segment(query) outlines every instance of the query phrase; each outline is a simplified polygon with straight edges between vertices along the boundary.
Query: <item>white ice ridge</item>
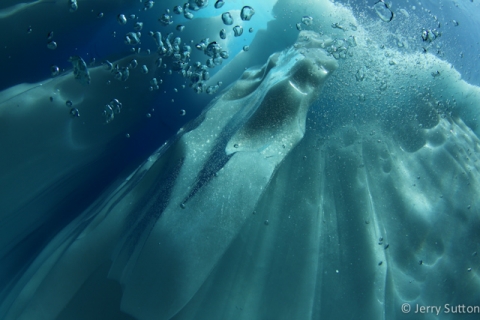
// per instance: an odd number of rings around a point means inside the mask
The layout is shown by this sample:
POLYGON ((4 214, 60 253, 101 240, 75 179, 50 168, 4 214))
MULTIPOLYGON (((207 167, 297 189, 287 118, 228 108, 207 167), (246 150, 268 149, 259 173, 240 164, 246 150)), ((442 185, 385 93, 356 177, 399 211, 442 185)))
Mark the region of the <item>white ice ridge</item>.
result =
POLYGON ((90 277, 113 259, 108 278, 117 279, 123 286, 122 310, 141 319, 169 319, 185 307, 206 280, 252 214, 258 201, 266 189, 277 167, 304 136, 307 109, 318 97, 325 82, 338 65, 336 60, 320 48, 331 40, 323 40, 316 32, 304 31, 299 34, 298 40, 294 46, 272 56, 262 68, 248 71, 222 95, 214 100, 195 128, 179 136, 167 150, 161 149, 162 154, 154 163, 148 162, 127 182, 111 195, 103 198, 59 235, 36 261, 21 281, 24 285, 9 310, 7 319, 53 319, 79 295, 90 277))

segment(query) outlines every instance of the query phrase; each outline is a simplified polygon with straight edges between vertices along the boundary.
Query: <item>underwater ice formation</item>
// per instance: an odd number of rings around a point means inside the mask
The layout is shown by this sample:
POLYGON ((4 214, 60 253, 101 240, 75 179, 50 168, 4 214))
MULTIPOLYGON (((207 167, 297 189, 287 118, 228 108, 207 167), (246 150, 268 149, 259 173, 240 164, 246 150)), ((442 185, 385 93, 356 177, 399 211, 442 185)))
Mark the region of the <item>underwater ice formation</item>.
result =
MULTIPOLYGON (((299 7, 314 18, 303 29, 321 22, 329 37, 303 31, 296 46, 271 56, 262 68, 248 70, 212 103, 202 116, 162 147, 120 185, 114 186, 52 240, 14 285, 0 307, 0 315, 7 319, 71 319, 75 315, 121 319, 404 319, 401 304, 422 305, 475 305, 479 284, 478 270, 479 216, 479 88, 466 83, 452 66, 430 54, 407 54, 385 47, 355 21, 346 8, 321 0, 316 6, 299 7)), ((85 92, 73 77, 67 81, 60 79, 14 99, 27 102, 44 92, 46 97, 57 87, 75 97, 72 106, 99 100, 94 90, 85 92)), ((244 68, 244 61, 266 61, 266 56, 253 41, 248 55, 241 53, 215 76, 222 80, 244 68)), ((284 27, 281 21, 271 21, 270 32, 257 36, 262 45, 279 45, 274 33, 284 27)), ((91 147, 98 135, 94 132, 81 144, 72 139, 76 147, 91 147)), ((126 121, 120 117, 108 125, 120 132, 126 121)), ((135 97, 114 95, 126 107, 135 97)), ((97 68, 91 71, 92 82, 102 75, 97 68)), ((296 30, 280 34, 283 39, 298 34, 296 30)), ((139 87, 132 87, 140 96, 145 92, 139 87)), ((298 2, 280 1, 286 7, 298 2)), ((128 80, 135 84, 139 73, 128 80)), ((103 105, 112 100, 101 97, 103 105)))
POLYGON ((193 130, 181 134, 173 144, 160 150, 121 187, 113 198, 103 199, 109 203, 120 201, 113 206, 105 203, 84 214, 56 239, 37 262, 49 267, 35 271, 22 292, 32 290, 36 292, 25 305, 19 298, 12 307, 8 317, 28 318, 39 313, 35 305, 48 304, 50 310, 44 313, 46 319, 56 317, 92 273, 115 256, 109 274, 124 285, 122 309, 137 317, 147 319, 159 313, 166 320, 179 312, 201 286, 253 211, 277 167, 302 138, 305 132, 306 114, 311 103, 316 100, 326 79, 339 64, 321 48, 332 41, 309 31, 301 32, 294 47, 273 55, 262 68, 249 70, 227 91, 216 99, 193 130), (133 201, 139 193, 150 194, 150 202, 143 196, 133 201), (77 285, 62 277, 62 272, 67 277, 73 276, 77 285), (80 254, 84 250, 91 252, 90 258, 80 254), (55 248, 57 241, 68 245, 55 248), (177 262, 173 264, 163 264, 168 260, 177 262), (93 243, 97 243, 95 250, 90 247, 93 243), (146 291, 145 283, 150 283, 146 291))

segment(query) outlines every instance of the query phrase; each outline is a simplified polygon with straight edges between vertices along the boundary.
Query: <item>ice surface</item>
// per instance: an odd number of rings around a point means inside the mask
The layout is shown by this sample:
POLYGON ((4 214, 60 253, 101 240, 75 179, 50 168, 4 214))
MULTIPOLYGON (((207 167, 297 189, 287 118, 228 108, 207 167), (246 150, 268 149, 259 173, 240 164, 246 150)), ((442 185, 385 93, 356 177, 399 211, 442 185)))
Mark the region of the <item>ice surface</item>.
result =
MULTIPOLYGON (((463 81, 452 65, 428 53, 407 53, 382 47, 382 42, 363 28, 345 7, 326 1, 300 4, 283 0, 274 8, 278 14, 294 4, 300 13, 314 16, 312 25, 325 32, 324 36, 302 30, 295 45, 281 51, 283 44, 299 34, 294 27, 283 33, 285 19, 270 21, 268 30, 259 32, 248 53, 241 52, 211 80, 236 78, 247 65, 262 63, 263 67, 249 69, 211 104, 202 115, 161 148, 123 182, 109 190, 57 235, 17 280, 0 305, 0 315, 6 319, 73 319, 77 317, 110 319, 385 319, 405 319, 400 305, 473 305, 478 304, 479 183, 480 130, 479 115, 480 89, 463 81), (326 52, 353 35, 358 45, 347 48, 353 54, 337 60, 326 52), (355 30, 330 27, 356 25, 355 30), (266 47, 280 52, 272 55, 266 47)), ((107 143, 136 120, 116 116, 106 134, 100 135, 73 119, 63 128, 37 124, 36 118, 62 119, 67 99, 75 106, 105 105, 114 98, 129 107, 142 95, 142 103, 149 103, 141 74, 132 73, 128 83, 132 90, 118 97, 120 84, 100 93, 94 81, 107 81, 102 68, 92 68, 90 87, 86 88, 72 77, 58 77, 43 85, 13 88, 1 94, 0 116, 27 127, 35 125, 45 130, 42 136, 25 139, 46 150, 31 161, 48 162, 48 155, 64 148, 78 150, 81 157, 71 159, 73 168, 98 157, 107 143), (56 145, 44 137, 62 137, 56 145), (44 103, 36 103, 38 97, 46 98, 44 103), (76 133, 66 136, 56 131, 76 133), (80 151, 87 150, 91 158, 80 151)), ((19 218, 2 216, 2 250, 14 248, 14 242, 45 221, 36 214, 41 208, 19 218)), ((3 164, 12 166, 10 182, 20 185, 22 167, 31 170, 27 163, 17 166, 0 157, 3 164)), ((44 185, 27 186, 27 194, 42 194, 44 185)), ((147 64, 154 73, 156 64, 145 57, 138 65, 147 64)), ((57 168, 56 177, 68 176, 69 168, 57 168)), ((46 182, 53 177, 52 171, 43 172, 46 182)), ((7 147, 15 151, 13 139, 7 147)), ((431 314, 424 319, 437 319, 431 314)))

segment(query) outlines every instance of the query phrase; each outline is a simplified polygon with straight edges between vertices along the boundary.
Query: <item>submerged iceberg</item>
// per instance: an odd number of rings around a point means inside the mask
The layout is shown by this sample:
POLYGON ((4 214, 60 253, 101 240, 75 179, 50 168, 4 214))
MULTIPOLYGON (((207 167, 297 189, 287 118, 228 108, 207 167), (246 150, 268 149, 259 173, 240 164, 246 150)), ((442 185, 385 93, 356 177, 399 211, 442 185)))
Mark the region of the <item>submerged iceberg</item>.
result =
MULTIPOLYGON (((284 33, 284 41, 298 37, 286 50, 276 34, 283 18, 270 21, 267 29, 258 32, 249 52, 240 52, 211 78, 232 83, 208 104, 200 116, 181 129, 127 177, 116 182, 56 234, 28 264, 20 270, 1 293, 0 314, 5 319, 399 319, 418 317, 417 306, 440 306, 441 318, 455 318, 463 304, 467 317, 477 318, 479 285, 480 171, 480 88, 464 81, 452 65, 429 53, 408 53, 382 46, 382 41, 357 22, 348 8, 328 1, 297 4, 296 9, 309 12, 308 23, 284 33), (247 62, 261 62, 263 66, 249 68, 235 81, 247 62), (269 45, 278 52, 268 55, 258 44, 269 45), (312 21, 320 21, 317 29, 310 28, 312 21)), ((2 92, 1 116, 14 122, 46 111, 33 109, 36 99, 61 96, 47 114, 57 119, 62 101, 72 98, 81 112, 113 95, 125 105, 154 102, 143 82, 144 73, 129 73, 127 93, 118 93, 123 84, 113 86, 107 94, 102 87, 86 87, 71 77, 60 77, 22 91, 20 86, 2 92), (26 110, 11 109, 13 105, 27 106, 26 110)), ((139 113, 131 113, 129 118, 111 121, 108 133, 101 136, 73 118, 64 128, 69 134, 56 144, 43 142, 47 150, 67 149, 63 154, 78 167, 102 157, 101 150, 140 118, 139 113)), ((49 213, 49 204, 15 218, 13 213, 4 217, 2 259, 12 264, 11 255, 32 229, 48 220, 39 213, 49 213)), ((108 81, 111 73, 98 66, 90 70, 92 84, 108 81)), ((136 56, 137 63, 155 70, 155 56, 136 56)), ((57 172, 60 180, 78 172, 71 168, 63 168, 57 172)), ((278 13, 295 2, 284 0, 274 6, 278 13)), ((52 184, 31 188, 48 194, 52 184)), ((21 169, 34 170, 24 162, 12 172, 18 175, 21 169)), ((132 56, 116 62, 120 66, 131 62, 132 56)), ((57 136, 58 127, 42 136, 57 136)), ((426 316, 436 320, 438 315, 432 311, 426 316)), ((87 113, 86 121, 98 121, 87 113)))

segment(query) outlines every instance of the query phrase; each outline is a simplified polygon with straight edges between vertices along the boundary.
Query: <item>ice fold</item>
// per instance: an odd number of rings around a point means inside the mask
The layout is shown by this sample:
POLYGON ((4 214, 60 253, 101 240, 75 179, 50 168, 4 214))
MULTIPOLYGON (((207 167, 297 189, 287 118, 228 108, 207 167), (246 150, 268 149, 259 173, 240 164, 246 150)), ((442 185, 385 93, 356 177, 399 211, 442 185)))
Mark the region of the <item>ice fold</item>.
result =
POLYGON ((241 79, 215 100, 190 131, 181 132, 171 145, 162 148, 133 175, 108 196, 103 197, 52 241, 19 282, 17 298, 11 299, 7 319, 53 319, 75 299, 81 299, 77 294, 89 283, 88 279, 112 259, 109 277, 119 281, 123 288, 121 310, 140 319, 170 319, 182 309, 200 288, 247 220, 251 218, 256 204, 268 185, 277 167, 304 136, 306 115, 309 106, 317 98, 326 79, 337 67, 337 62, 320 48, 320 36, 310 31, 303 31, 294 46, 272 56, 263 69, 247 71, 241 79))

